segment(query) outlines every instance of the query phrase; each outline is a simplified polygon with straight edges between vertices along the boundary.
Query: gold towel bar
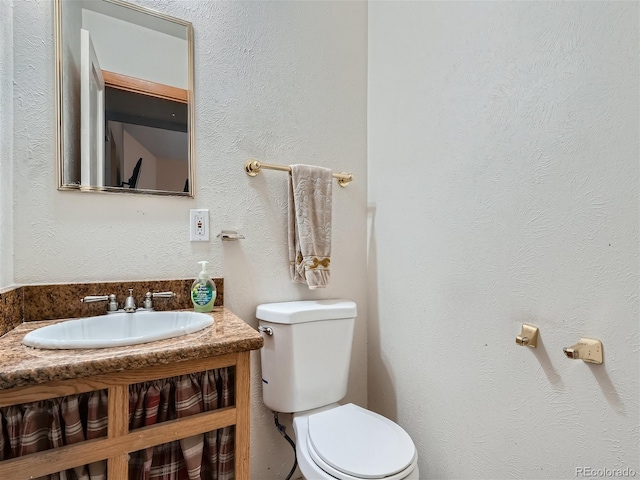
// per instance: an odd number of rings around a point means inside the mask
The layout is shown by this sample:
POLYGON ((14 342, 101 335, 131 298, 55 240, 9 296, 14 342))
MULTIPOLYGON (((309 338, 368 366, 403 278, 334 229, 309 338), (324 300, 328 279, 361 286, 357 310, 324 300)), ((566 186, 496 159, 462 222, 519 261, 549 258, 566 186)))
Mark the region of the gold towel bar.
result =
MULTIPOLYGON (((291 170, 289 166, 270 164, 260 162, 254 159, 250 159, 245 162, 245 171, 250 176, 256 176, 260 172, 262 168, 283 171, 290 172, 291 170)), ((339 185, 343 187, 347 186, 353 179, 353 174, 341 172, 343 173, 333 173, 333 177, 337 179, 339 185)))

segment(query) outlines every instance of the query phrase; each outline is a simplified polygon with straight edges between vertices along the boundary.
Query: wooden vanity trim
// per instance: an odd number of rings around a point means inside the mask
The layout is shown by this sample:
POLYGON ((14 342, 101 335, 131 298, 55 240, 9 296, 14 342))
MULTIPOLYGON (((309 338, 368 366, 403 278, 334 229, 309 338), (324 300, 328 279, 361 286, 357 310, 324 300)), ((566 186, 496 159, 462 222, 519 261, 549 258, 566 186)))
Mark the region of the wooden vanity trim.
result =
POLYGON ((128 477, 128 457, 131 452, 225 427, 235 425, 235 479, 248 480, 250 469, 249 447, 250 443, 250 351, 243 351, 215 357, 191 360, 170 365, 161 365, 88 378, 53 382, 47 384, 0 390, 0 407, 107 388, 109 389, 109 413, 107 437, 83 442, 0 462, 0 479, 29 479, 54 473, 81 465, 107 459, 108 478, 120 479, 128 477), (235 365, 235 406, 224 408, 129 431, 128 426, 128 388, 130 384, 235 365))
POLYGON ((201 359, 195 359, 168 365, 158 365, 136 370, 130 370, 84 378, 79 378, 70 380, 54 381, 42 384, 0 390, 0 407, 13 405, 99 390, 115 386, 132 384, 145 381, 156 380, 173 376, 214 369, 227 367, 236 365, 236 353, 201 359))
POLYGON ((250 351, 239 352, 237 356, 236 373, 236 378, 235 405, 238 412, 246 412, 246 414, 239 414, 236 419, 235 425, 235 479, 249 479, 250 475, 250 460, 249 456, 250 442, 250 351))
MULTIPOLYGON (((108 396, 109 400, 108 407, 108 439, 117 441, 128 435, 129 407, 129 396, 128 385, 111 386, 108 390, 108 396)), ((124 479, 128 478, 128 463, 129 457, 128 452, 122 452, 109 458, 107 462, 107 478, 124 479)))

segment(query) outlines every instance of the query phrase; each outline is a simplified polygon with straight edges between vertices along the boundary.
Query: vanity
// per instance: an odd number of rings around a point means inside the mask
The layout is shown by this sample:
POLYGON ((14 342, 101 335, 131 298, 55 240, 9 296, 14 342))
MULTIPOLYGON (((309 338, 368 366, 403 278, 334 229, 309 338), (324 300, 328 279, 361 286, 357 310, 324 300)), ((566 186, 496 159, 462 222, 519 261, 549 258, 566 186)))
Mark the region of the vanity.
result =
MULTIPOLYGON (((263 336, 223 306, 223 285, 216 280, 217 294, 212 326, 181 336, 134 345, 58 350, 27 347, 21 342, 26 334, 36 329, 72 318, 99 316, 110 322, 104 304, 79 302, 88 296, 116 295, 119 300, 127 297, 126 289, 134 288, 137 305, 142 305, 144 292, 176 292, 175 296, 158 300, 155 311, 191 309, 190 290, 193 279, 161 281, 129 281, 126 285, 100 282, 81 284, 15 286, 0 292, 0 480, 37 478, 72 469, 101 469, 93 478, 123 480, 138 475, 138 468, 173 468, 178 461, 187 464, 195 450, 202 459, 202 479, 214 468, 225 468, 223 478, 249 479, 250 351, 263 347, 263 336), (156 450, 179 443, 168 462, 156 461, 156 450), (164 410, 153 402, 166 397, 167 389, 173 403, 164 410), (45 434, 33 417, 49 424, 45 434), (92 417, 91 406, 94 399, 99 413, 92 417), (196 438, 203 438, 204 447, 193 444, 196 438), (76 423, 70 423, 69 412, 76 416, 76 423), (148 391, 157 396, 148 401, 148 391), (145 413, 137 415, 141 404, 145 413)), ((58 189, 72 196, 86 192, 170 196, 183 203, 195 197, 194 31, 191 22, 120 0, 73 1, 53 0, 54 57, 56 96, 56 165, 58 189)), ((191 478, 201 478, 194 465, 187 465, 191 478)), ((175 9, 188 16, 190 10, 175 9)))
POLYGON ((262 348, 263 340, 260 334, 224 307, 216 307, 213 312, 214 324, 206 329, 179 337, 131 346, 76 350, 39 350, 21 344, 23 336, 32 330, 63 320, 32 321, 21 324, 0 338, 0 408, 104 390, 108 398, 108 423, 105 436, 0 461, 0 479, 34 478, 105 460, 107 479, 128 479, 130 454, 158 445, 234 426, 234 463, 236 479, 249 479, 250 411, 250 350, 262 348), (233 370, 233 404, 219 408, 130 430, 130 394, 132 386, 163 379, 226 368, 233 370))
MULTIPOLYGON (((145 292, 177 292, 171 299, 159 299, 155 310, 179 310, 191 307, 190 290, 193 280, 127 282, 126 286, 109 283, 16 286, 0 293, 0 480, 36 478, 76 468, 105 467, 96 479, 125 480, 143 463, 153 469, 149 451, 179 441, 178 456, 193 452, 193 438, 204 437, 205 459, 208 436, 228 443, 209 455, 224 458, 225 478, 249 479, 250 351, 262 347, 261 335, 222 305, 223 287, 218 283, 213 325, 183 336, 135 345, 69 350, 46 350, 22 345, 23 336, 35 329, 69 319, 99 315, 109 322, 104 303, 80 303, 79 298, 109 294, 126 299, 125 289, 134 288, 138 306, 145 292), (194 400, 185 407, 168 407, 169 413, 158 418, 136 417, 140 392, 169 387, 172 396, 182 385, 187 392, 192 386, 204 400, 194 400), (60 440, 37 443, 38 422, 22 427, 30 415, 47 417, 51 404, 63 413, 49 428, 60 430, 60 440), (87 400, 100 399, 97 426, 87 415, 87 400), (69 431, 69 405, 76 402, 77 435, 69 431)), ((98 0, 87 2, 52 0, 52 9, 56 103, 56 166, 58 189, 81 203, 86 192, 115 195, 172 196, 187 209, 195 195, 195 100, 194 29, 190 21, 169 15, 173 10, 187 16, 197 13, 160 2, 157 11, 120 0, 98 0)), ((98 233, 92 242, 114 248, 98 233)), ((137 253, 135 247, 126 253, 134 260, 137 253)), ((108 263, 96 255, 95 265, 108 263)), ((190 403, 176 396, 175 402, 190 403)), ((137 221, 128 235, 137 231, 137 221)))

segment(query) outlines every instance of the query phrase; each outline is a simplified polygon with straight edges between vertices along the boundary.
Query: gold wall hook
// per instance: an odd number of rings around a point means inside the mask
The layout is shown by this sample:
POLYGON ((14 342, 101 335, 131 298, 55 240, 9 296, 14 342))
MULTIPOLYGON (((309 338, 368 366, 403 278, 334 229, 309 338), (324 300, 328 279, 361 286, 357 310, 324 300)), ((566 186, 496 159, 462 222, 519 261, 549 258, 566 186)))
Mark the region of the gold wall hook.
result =
POLYGON ((602 364, 603 362, 603 349, 601 340, 586 338, 580 338, 580 341, 576 344, 570 347, 563 348, 563 352, 568 358, 576 360, 582 360, 587 363, 602 364))
POLYGON ((516 343, 521 346, 528 346, 532 348, 536 348, 538 339, 539 329, 532 325, 526 324, 522 324, 521 333, 516 338, 516 343))

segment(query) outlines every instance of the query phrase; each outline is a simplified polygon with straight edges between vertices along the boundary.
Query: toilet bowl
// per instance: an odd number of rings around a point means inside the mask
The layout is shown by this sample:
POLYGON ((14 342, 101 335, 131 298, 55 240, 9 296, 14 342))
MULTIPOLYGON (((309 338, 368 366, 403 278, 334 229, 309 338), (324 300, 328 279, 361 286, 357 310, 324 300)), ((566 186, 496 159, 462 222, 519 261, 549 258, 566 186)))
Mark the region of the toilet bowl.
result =
POLYGON ((419 480, 416 449, 408 434, 398 425, 384 417, 353 404, 334 405, 294 414, 293 425, 296 437, 296 453, 300 470, 306 480, 354 480, 373 479, 396 480, 419 480))
POLYGON ((419 479, 416 448, 408 434, 391 420, 353 404, 341 405, 337 403, 346 396, 355 318, 357 314, 356 304, 348 299, 286 302, 259 305, 256 310, 265 344, 261 350, 263 403, 274 412, 293 413, 293 425, 296 436, 296 452, 301 472, 307 480, 362 480, 366 479, 409 480, 419 479))

